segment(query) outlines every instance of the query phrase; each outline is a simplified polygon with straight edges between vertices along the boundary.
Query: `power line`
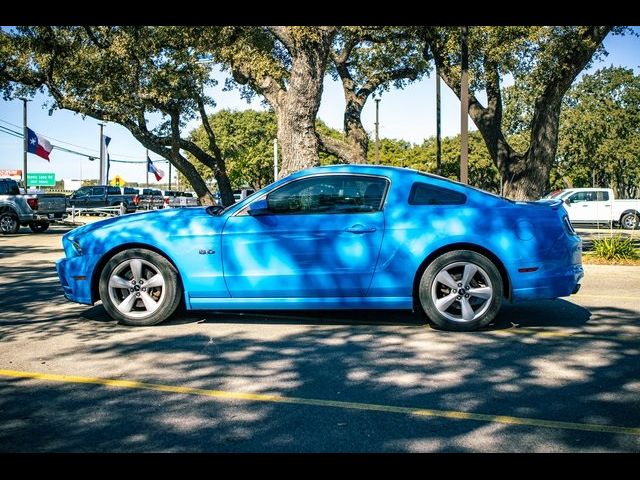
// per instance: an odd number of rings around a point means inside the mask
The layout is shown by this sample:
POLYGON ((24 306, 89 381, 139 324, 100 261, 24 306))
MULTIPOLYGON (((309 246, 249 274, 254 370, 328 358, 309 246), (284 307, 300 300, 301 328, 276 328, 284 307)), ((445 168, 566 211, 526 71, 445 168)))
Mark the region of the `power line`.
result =
MULTIPOLYGON (((68 153, 86 157, 86 158, 95 159, 99 157, 96 155, 91 155, 62 147, 58 145, 52 144, 53 148, 68 153)), ((112 158, 110 154, 109 162, 132 164, 146 164, 146 160, 123 160, 112 158)), ((23 138, 23 134, 2 126, 0 124, 0 132, 18 138, 23 138)), ((169 163, 169 161, 163 158, 158 158, 160 159, 151 160, 155 163, 169 163)), ((8 121, 3 123, 9 123, 8 121)))
MULTIPOLYGON (((97 150, 95 149, 79 145, 69 142, 58 139, 47 135, 47 139, 54 140, 57 142, 72 146, 86 150, 90 152, 96 152, 97 150)), ((139 158, 139 156, 125 154, 115 153, 114 151, 114 155, 121 157, 128 158, 136 159, 134 158, 139 158)), ((7 121, 0 118, 0 121, 9 125, 17 128, 22 129, 22 126, 7 121)), ((99 157, 99 153, 90 155, 95 158, 99 157)), ((165 159, 160 161, 166 161, 165 159)))

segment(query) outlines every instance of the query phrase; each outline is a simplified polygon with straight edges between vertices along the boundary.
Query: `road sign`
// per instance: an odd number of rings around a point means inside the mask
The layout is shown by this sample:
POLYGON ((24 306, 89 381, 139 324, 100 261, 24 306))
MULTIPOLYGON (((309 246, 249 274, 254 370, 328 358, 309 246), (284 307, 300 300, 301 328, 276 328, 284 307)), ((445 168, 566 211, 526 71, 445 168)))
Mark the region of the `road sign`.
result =
POLYGON ((121 176, 117 175, 110 180, 109 185, 121 187, 119 186, 124 186, 125 182, 125 181, 121 176))
POLYGON ((20 180, 22 175, 22 170, 16 170, 0 169, 0 178, 5 178, 7 177, 17 179, 14 177, 18 177, 20 180))
POLYGON ((55 173, 27 173, 27 180, 28 186, 55 186, 56 181, 55 180, 55 173))

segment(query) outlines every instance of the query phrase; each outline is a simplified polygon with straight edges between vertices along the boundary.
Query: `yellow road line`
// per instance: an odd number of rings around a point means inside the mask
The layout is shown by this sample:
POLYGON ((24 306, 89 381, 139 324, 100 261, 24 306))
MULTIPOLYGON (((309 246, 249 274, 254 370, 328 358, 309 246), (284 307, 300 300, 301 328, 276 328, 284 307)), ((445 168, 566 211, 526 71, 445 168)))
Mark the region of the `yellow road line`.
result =
POLYGON ((89 384, 122 388, 204 396, 218 399, 262 402, 337 408, 349 410, 372 411, 403 414, 425 417, 434 417, 461 420, 470 420, 474 421, 549 428, 625 435, 640 436, 640 428, 569 422, 499 415, 495 415, 457 411, 405 407, 386 405, 285 396, 202 389, 190 387, 139 382, 134 380, 121 380, 10 370, 0 369, 0 376, 16 378, 24 378, 47 381, 76 384, 89 384))

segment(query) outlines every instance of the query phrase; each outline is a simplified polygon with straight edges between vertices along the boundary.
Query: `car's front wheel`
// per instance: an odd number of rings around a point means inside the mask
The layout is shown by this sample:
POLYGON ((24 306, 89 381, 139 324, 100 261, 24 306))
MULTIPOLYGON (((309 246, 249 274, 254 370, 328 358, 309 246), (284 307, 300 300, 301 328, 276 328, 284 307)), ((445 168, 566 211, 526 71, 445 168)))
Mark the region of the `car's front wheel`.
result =
POLYGON ((483 255, 473 251, 458 250, 443 254, 434 260, 424 271, 419 286, 419 300, 428 318, 438 327, 446 330, 471 331, 484 327, 492 321, 500 310, 503 291, 501 276, 493 262, 483 255))
POLYGON ((179 305, 182 293, 182 287, 175 267, 163 256, 155 252, 136 248, 121 252, 112 257, 106 264, 101 273, 99 284, 99 294, 107 313, 113 318, 124 324, 138 326, 147 326, 159 323, 171 316, 179 305))

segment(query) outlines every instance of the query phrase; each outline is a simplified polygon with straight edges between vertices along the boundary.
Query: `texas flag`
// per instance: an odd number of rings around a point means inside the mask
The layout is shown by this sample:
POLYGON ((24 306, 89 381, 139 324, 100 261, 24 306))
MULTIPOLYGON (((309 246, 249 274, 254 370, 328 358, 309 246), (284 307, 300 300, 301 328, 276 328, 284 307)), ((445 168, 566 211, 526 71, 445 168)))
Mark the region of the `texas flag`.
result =
POLYGON ((27 132, 28 136, 27 143, 27 151, 34 154, 40 156, 50 162, 49 155, 53 148, 51 144, 47 139, 42 136, 37 134, 32 130, 27 127, 27 132))
POLYGON ((154 174, 157 181, 160 181, 163 177, 165 173, 164 172, 164 171, 155 166, 148 156, 147 157, 147 171, 154 174))

